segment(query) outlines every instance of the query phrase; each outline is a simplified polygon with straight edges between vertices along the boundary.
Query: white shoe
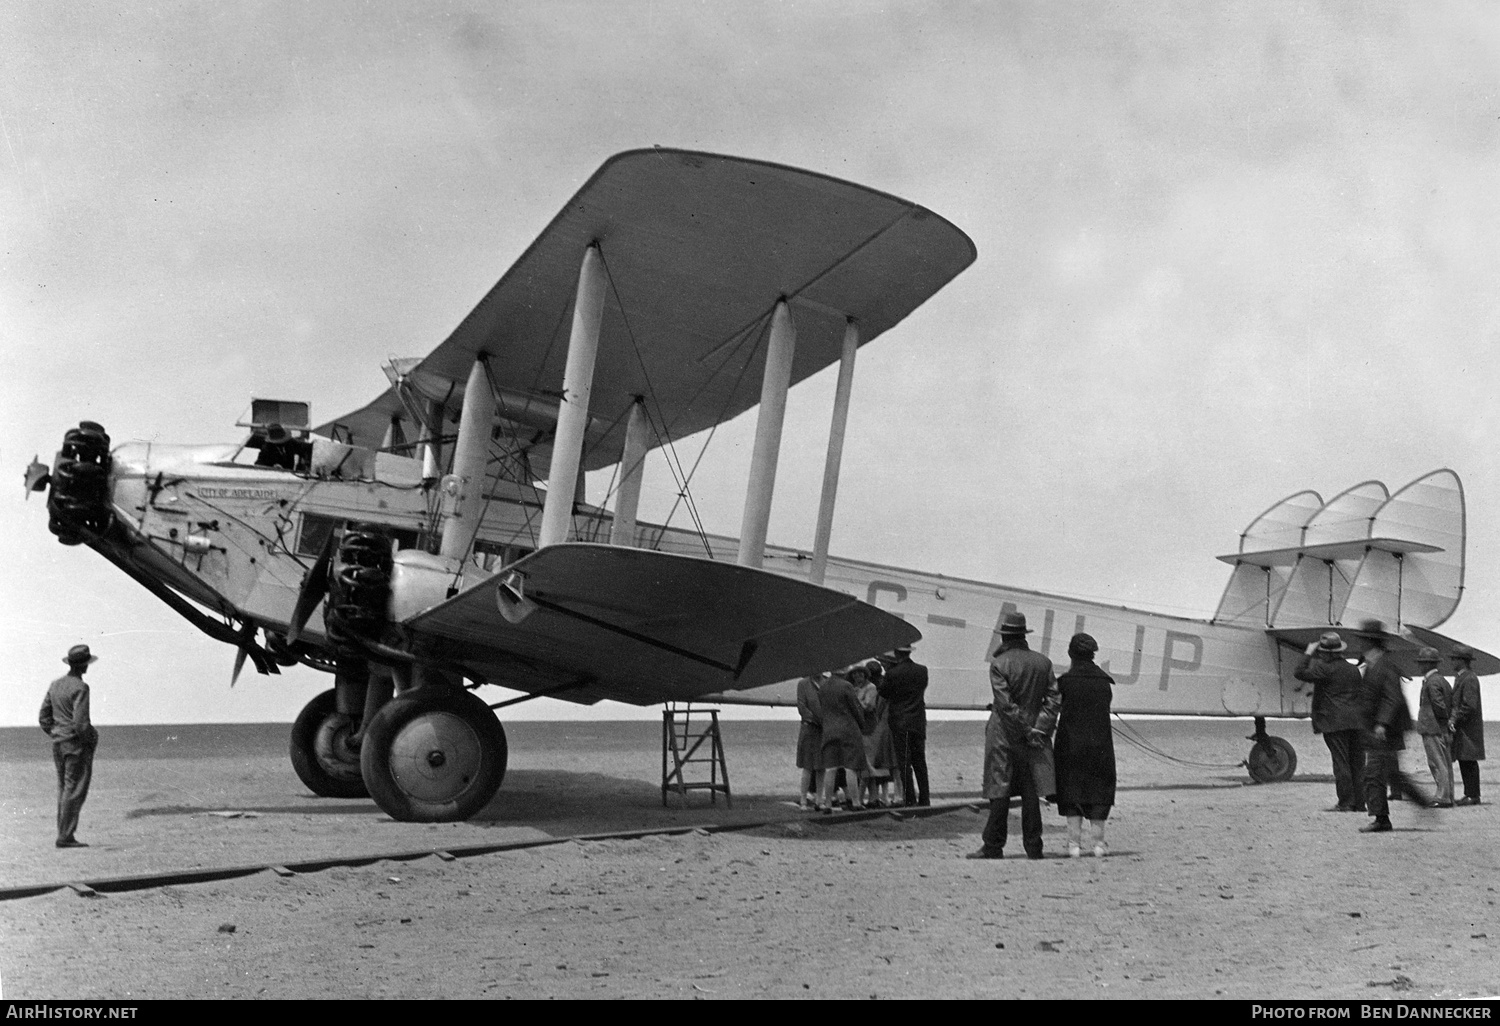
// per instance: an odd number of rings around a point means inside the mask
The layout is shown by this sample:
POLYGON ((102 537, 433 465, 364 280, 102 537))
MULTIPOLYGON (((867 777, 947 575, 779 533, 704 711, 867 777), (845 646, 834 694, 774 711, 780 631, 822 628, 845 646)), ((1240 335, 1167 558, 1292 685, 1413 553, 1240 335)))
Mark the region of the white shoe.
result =
POLYGON ((1069 842, 1067 848, 1067 853, 1069 858, 1077 858, 1081 857, 1082 851, 1080 844, 1075 842, 1069 842))
POLYGON ((1093 850, 1093 855, 1098 858, 1102 858, 1108 855, 1108 846, 1105 842, 1101 841, 1094 845, 1093 850))

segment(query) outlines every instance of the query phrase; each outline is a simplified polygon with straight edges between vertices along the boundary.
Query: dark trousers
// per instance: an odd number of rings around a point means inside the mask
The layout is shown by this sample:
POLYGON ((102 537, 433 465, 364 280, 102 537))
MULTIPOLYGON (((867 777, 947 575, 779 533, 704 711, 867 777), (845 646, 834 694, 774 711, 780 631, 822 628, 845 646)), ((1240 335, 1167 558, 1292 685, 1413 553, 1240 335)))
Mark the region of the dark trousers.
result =
MULTIPOLYGON (((1021 821, 1024 849, 1029 857, 1041 858, 1043 846, 1042 836, 1043 828, 1038 791, 1029 760, 1023 752, 1012 756, 1010 771, 1010 794, 1019 794, 1021 801, 1021 821)), ((1009 800, 1008 796, 990 800, 989 817, 982 834, 983 848, 987 854, 998 855, 1003 851, 1008 836, 1009 800)))
POLYGON ((79 752, 64 753, 55 745, 53 753, 58 782, 57 841, 73 841, 83 805, 89 791, 94 753, 93 748, 86 748, 79 752))
POLYGON ((1459 760, 1458 765, 1463 785, 1464 796, 1477 802, 1480 798, 1480 782, 1478 762, 1471 760, 1459 760))
POLYGON ((1363 810, 1366 806, 1364 780, 1365 753, 1362 731, 1356 729, 1325 732, 1323 736, 1331 757, 1338 806, 1354 809, 1363 810))
POLYGON ((896 750, 896 773, 902 784, 905 805, 919 804, 924 806, 930 803, 928 771, 925 756, 925 733, 906 730, 893 730, 893 738, 896 750))
POLYGON ((1373 743, 1367 748, 1365 772, 1365 794, 1368 813, 1377 819, 1389 819, 1387 788, 1393 797, 1409 799, 1423 805, 1427 804, 1428 798, 1420 787, 1398 767, 1400 750, 1388 748, 1381 744, 1373 743))

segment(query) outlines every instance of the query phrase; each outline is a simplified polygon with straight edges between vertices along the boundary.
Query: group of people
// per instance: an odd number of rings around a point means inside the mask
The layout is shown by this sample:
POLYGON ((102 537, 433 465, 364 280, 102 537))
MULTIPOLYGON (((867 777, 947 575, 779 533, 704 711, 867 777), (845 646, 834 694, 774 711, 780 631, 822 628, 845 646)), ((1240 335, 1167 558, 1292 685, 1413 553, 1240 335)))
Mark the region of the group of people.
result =
POLYGON ((1413 723, 1401 684, 1403 675, 1387 651, 1388 637, 1380 620, 1366 620, 1355 633, 1362 649, 1358 668, 1347 659, 1348 645, 1337 631, 1328 631, 1306 648, 1293 676, 1313 686, 1311 717, 1313 730, 1323 736, 1331 755, 1337 803, 1329 812, 1366 812, 1372 819, 1360 832, 1377 833, 1392 831, 1388 800, 1405 798, 1424 807, 1441 808, 1480 804, 1479 761, 1485 758, 1480 683, 1472 668, 1474 653, 1468 646, 1456 645, 1447 654, 1455 669, 1451 687, 1438 668, 1443 658, 1434 647, 1420 647, 1414 660, 1422 676, 1417 720, 1413 723), (1414 728, 1421 738, 1436 791, 1430 795, 1399 767, 1399 754, 1405 747, 1405 734, 1414 728), (1457 762, 1465 794, 1455 801, 1452 765, 1457 762))
MULTIPOLYGON (((1106 856, 1105 825, 1115 800, 1116 768, 1110 719, 1113 681, 1094 661, 1099 645, 1089 634, 1074 634, 1068 647, 1070 670, 1056 677, 1050 658, 1029 649, 1025 614, 1006 613, 999 627, 1001 642, 990 663, 992 704, 986 735, 983 781, 989 812, 981 847, 968 858, 1001 859, 1007 839, 1011 795, 1020 796, 1023 847, 1028 858, 1043 858, 1041 799, 1046 798, 1066 818, 1068 855, 1079 858, 1088 849, 1097 857, 1106 856), (1089 823, 1089 837, 1083 838, 1083 822, 1089 823)), ((925 752, 925 712, 926 668, 911 660, 911 648, 901 648, 877 661, 798 682, 798 707, 802 719, 796 761, 802 772, 799 806, 831 813, 841 773, 854 782, 847 790, 853 810, 883 801, 882 785, 888 780, 895 785, 894 804, 926 806, 930 801, 925 752)))
POLYGON ((799 807, 830 814, 841 789, 849 808, 857 810, 873 805, 931 805, 925 753, 927 668, 911 660, 911 647, 901 647, 880 658, 798 681, 797 700, 801 722, 796 761, 801 773, 799 807))

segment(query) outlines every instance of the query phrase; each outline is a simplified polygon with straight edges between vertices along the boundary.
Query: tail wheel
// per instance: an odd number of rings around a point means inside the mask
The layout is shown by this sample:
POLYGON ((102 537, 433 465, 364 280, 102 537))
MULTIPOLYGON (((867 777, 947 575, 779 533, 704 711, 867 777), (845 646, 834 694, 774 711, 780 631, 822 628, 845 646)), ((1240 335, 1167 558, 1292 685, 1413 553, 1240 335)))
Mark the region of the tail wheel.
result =
POLYGON ((298 716, 292 728, 289 753, 293 767, 301 781, 319 797, 363 798, 368 796, 361 772, 359 748, 351 742, 358 725, 349 717, 337 712, 335 690, 329 690, 312 699, 298 716))
POLYGON ((1294 748, 1288 741, 1278 736, 1267 735, 1264 740, 1253 746, 1247 760, 1247 768, 1252 779, 1257 783, 1283 782, 1293 777, 1297 764, 1297 756, 1294 748))
POLYGON ((416 689, 388 701, 367 725, 360 755, 365 786, 380 808, 398 821, 445 822, 467 819, 485 807, 501 785, 507 765, 507 745, 504 730, 487 705, 466 691, 448 687, 430 686, 416 689))

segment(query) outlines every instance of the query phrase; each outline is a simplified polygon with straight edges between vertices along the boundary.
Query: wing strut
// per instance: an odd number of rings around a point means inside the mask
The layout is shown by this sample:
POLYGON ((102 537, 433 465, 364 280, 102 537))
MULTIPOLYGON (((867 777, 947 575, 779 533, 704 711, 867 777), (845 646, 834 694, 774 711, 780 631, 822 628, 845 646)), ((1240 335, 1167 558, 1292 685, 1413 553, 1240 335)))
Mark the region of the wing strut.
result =
POLYGON ((593 242, 585 249, 580 268, 564 378, 539 540, 539 549, 567 541, 588 422, 588 413, 605 296, 605 275, 598 242, 593 242))
POLYGON ((617 492, 610 544, 618 546, 633 547, 636 542, 638 509, 642 483, 644 461, 647 451, 647 432, 649 425, 643 397, 638 396, 630 409, 622 457, 619 465, 621 476, 617 492))
POLYGON ((824 583, 841 462, 859 333, 857 325, 851 317, 846 323, 836 388, 819 510, 809 579, 811 583, 819 585, 824 583))
POLYGON ((774 310, 763 375, 763 381, 737 560, 739 565, 758 568, 762 565, 775 480, 787 395, 789 389, 796 339, 796 328, 784 297, 777 302, 774 310))

